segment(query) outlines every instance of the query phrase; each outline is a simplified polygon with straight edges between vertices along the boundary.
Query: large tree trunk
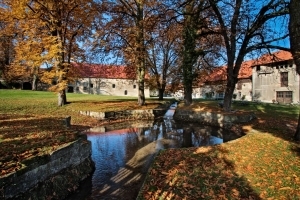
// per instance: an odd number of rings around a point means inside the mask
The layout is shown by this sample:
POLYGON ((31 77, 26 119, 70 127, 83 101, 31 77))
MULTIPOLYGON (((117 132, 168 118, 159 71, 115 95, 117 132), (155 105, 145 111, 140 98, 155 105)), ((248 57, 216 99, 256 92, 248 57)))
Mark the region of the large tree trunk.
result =
MULTIPOLYGON (((186 15, 185 18, 183 34, 183 40, 184 38, 183 45, 183 54, 182 69, 183 73, 184 95, 184 99, 185 105, 189 105, 192 104, 192 86, 194 78, 195 75, 193 71, 193 67, 196 61, 197 57, 198 57, 195 49, 196 47, 196 32, 195 28, 192 23, 193 20, 191 15, 186 15)), ((188 13, 192 13, 193 6, 192 8, 193 3, 192 5, 187 5, 186 8, 186 12, 188 13)))
POLYGON ((159 88, 159 98, 157 99, 162 100, 163 100, 164 90, 163 88, 159 88))
MULTIPOLYGON (((291 50, 295 64, 296 64, 296 70, 299 75, 300 73, 300 11, 299 13, 300 7, 300 1, 298 0, 291 0, 290 5, 290 20, 289 24, 290 40, 291 50)), ((294 139, 298 141, 300 141, 300 112, 299 110, 298 124, 296 132, 294 136, 294 139)))
POLYGON ((59 92, 58 95, 58 106, 62 106, 66 104, 66 95, 65 90, 63 90, 59 92))
POLYGON ((300 141, 300 111, 299 109, 298 122, 298 123, 296 131, 294 135, 294 139, 297 141, 300 141))
POLYGON ((138 105, 142 106, 145 105, 145 101, 144 86, 144 80, 143 76, 144 76, 143 74, 139 74, 138 87, 138 105))
POLYGON ((236 79, 231 76, 228 76, 228 77, 225 93, 223 106, 223 110, 226 112, 230 112, 231 110, 232 99, 235 87, 235 85, 237 81, 234 80, 236 79))
POLYGON ((137 25, 136 23, 137 28, 136 43, 137 63, 138 88, 139 92, 138 95, 138 104, 141 106, 145 105, 144 83, 145 79, 145 56, 144 37, 144 33, 143 10, 143 1, 137 1, 138 8, 137 15, 137 25))
POLYGON ((185 105, 189 105, 192 104, 192 84, 190 84, 186 83, 184 87, 184 99, 185 105))
POLYGON ((37 76, 35 73, 33 76, 32 87, 32 91, 36 91, 37 89, 37 83, 38 79, 37 81, 37 76))

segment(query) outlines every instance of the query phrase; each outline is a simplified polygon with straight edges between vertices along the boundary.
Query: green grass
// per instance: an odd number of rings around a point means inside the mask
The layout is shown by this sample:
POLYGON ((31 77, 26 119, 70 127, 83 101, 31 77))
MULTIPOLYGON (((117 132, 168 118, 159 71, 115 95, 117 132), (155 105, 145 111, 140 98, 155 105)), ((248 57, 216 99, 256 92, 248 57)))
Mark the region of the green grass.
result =
MULTIPOLYGON (((160 199, 275 199, 300 199, 300 145, 292 139, 297 123, 297 118, 299 107, 293 106, 262 103, 260 104, 250 103, 246 106, 242 106, 237 103, 233 103, 233 110, 242 112, 255 112, 257 119, 249 123, 239 125, 247 135, 234 141, 210 147, 191 148, 181 149, 170 149, 162 151, 156 158, 151 168, 138 198, 139 200, 160 199)), ((216 112, 223 112, 218 106, 216 101, 197 100, 190 106, 179 105, 179 109, 200 110, 210 110, 216 112)))
MULTIPOLYGON (((300 146, 292 140, 297 124, 298 107, 292 106, 260 103, 244 106, 234 103, 232 108, 240 113, 247 112, 255 112, 257 119, 249 123, 239 125, 247 135, 234 141, 211 147, 172 149, 162 151, 153 164, 138 199, 283 199, 300 199, 300 146)), ((74 141, 78 137, 77 133, 90 127, 97 126, 103 123, 95 119, 79 114, 78 110, 104 111, 130 109, 142 109, 153 108, 161 103, 154 99, 147 99, 145 108, 137 106, 137 99, 120 97, 92 95, 67 94, 68 105, 61 107, 57 107, 57 96, 50 92, 39 92, 15 90, 0 90, 0 164, 1 176, 10 173, 23 167, 22 162, 38 155, 42 155, 50 152, 69 142, 74 141), (66 116, 72 116, 71 128, 64 127, 61 119, 66 116)), ((196 100, 192 105, 187 107, 180 103, 178 109, 196 110, 204 110, 216 112, 222 112, 215 101, 196 100)))
POLYGON ((89 127, 98 126, 105 122, 86 116, 80 115, 78 111, 85 111, 85 110, 102 112, 111 111, 139 109, 152 109, 166 102, 167 101, 160 102, 152 98, 145 101, 147 105, 142 107, 137 105, 137 98, 129 97, 106 96, 77 94, 67 94, 67 98, 68 104, 62 107, 57 107, 57 94, 50 92, 16 90, 0 90, 0 168, 1 176, 19 169, 23 160, 29 159, 37 155, 42 155, 50 152, 56 149, 61 145, 74 141, 78 138, 78 132, 88 129, 89 127), (63 119, 67 116, 71 116, 71 128, 66 128, 63 123, 63 119))

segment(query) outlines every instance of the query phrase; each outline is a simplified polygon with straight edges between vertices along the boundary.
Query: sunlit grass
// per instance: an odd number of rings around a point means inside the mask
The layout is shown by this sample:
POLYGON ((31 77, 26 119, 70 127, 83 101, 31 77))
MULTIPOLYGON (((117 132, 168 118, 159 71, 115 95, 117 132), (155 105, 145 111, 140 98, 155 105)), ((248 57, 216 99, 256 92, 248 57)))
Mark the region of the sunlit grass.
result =
POLYGON ((80 115, 78 111, 85 111, 85 110, 102 112, 111 111, 142 109, 152 109, 160 105, 165 102, 160 102, 154 99, 147 99, 146 102, 147 105, 142 107, 137 104, 137 98, 129 97, 104 96, 100 95, 67 94, 67 98, 68 104, 62 107, 57 106, 57 95, 51 92, 16 90, 0 90, 0 171, 2 175, 9 173, 22 167, 21 161, 31 158, 38 155, 42 155, 56 149, 62 145, 75 140, 78 138, 78 132, 85 130, 89 127, 98 126, 102 121, 86 116, 80 115), (67 116, 71 116, 71 129, 64 126, 63 119, 67 116))
MULTIPOLYGON (((144 185, 141 199, 269 199, 298 199, 300 195, 300 146, 292 140, 297 123, 298 107, 293 106, 262 103, 258 104, 250 103, 243 106, 235 102, 232 109, 242 112, 254 112, 258 118, 250 123, 240 125, 246 135, 240 139, 220 145, 209 147, 178 149, 172 149, 161 152, 149 172, 148 178, 144 185)), ((98 120, 78 114, 78 110, 104 111, 131 109, 146 109, 155 107, 161 103, 154 99, 146 99, 147 106, 141 108, 137 104, 137 98, 74 94, 67 94, 68 105, 61 107, 57 107, 57 95, 51 92, 39 92, 16 90, 0 90, 0 158, 1 174, 5 174, 23 167, 20 161, 50 152, 67 143, 73 141, 78 137, 77 132, 99 124, 98 120), (66 128, 61 121, 65 116, 72 116, 72 128, 66 128)), ((198 111, 214 111, 222 112, 216 101, 196 100, 189 108, 180 103, 178 109, 184 109, 198 111)))
MULTIPOLYGON (((154 199, 227 199, 299 199, 300 195, 300 147, 299 143, 295 143, 292 138, 297 124, 297 117, 299 108, 295 106, 271 104, 264 103, 258 104, 253 103, 243 106, 235 102, 232 109, 244 112, 255 112, 257 119, 249 123, 239 125, 247 135, 234 141, 210 147, 191 148, 181 149, 170 149, 162 151, 156 158, 154 162, 138 198, 139 200, 154 199)), ((218 107, 217 101, 207 101, 199 100, 187 107, 181 104, 178 109, 197 110, 216 110, 222 113, 222 109, 218 107)))

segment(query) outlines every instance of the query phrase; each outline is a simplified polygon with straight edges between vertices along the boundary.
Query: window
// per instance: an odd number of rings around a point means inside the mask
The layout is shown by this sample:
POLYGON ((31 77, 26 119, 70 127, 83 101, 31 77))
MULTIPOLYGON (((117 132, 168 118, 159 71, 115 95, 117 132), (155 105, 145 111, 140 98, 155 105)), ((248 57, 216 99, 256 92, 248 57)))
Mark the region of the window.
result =
POLYGON ((112 88, 115 88, 115 84, 112 84, 112 88))
POLYGON ((256 69, 256 71, 260 71, 260 66, 257 66, 256 69))
POLYGON ((93 84, 90 84, 90 88, 93 88, 93 84))
POLYGON ((283 92, 277 92, 277 98, 282 98, 283 96, 283 92))
POLYGON ((124 95, 127 95, 127 90, 125 90, 124 93, 124 95))
POLYGON ((224 93, 222 92, 223 93, 218 93, 218 98, 224 98, 224 93))
POLYGON ((237 90, 241 90, 242 88, 242 84, 243 83, 239 82, 237 84, 237 90))
POLYGON ((83 90, 86 91, 87 91, 87 87, 83 87, 83 90))
POLYGON ((288 87, 288 72, 281 72, 281 87, 288 87))
POLYGON ((133 85, 134 90, 136 87, 136 85, 133 85))

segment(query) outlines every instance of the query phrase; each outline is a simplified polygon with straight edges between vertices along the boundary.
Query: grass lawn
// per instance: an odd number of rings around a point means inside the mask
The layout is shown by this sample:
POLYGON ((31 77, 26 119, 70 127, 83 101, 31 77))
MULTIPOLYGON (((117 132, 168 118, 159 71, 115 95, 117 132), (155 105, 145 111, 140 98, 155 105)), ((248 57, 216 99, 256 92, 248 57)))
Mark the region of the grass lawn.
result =
MULTIPOLYGON (((293 106, 269 104, 250 104, 246 106, 242 106, 235 102, 232 109, 240 111, 255 111, 257 119, 250 123, 241 125, 247 135, 240 139, 219 145, 208 147, 177 149, 170 149, 162 151, 156 159, 151 168, 138 199, 210 199, 300 199, 300 147, 299 143, 295 143, 292 139, 297 123, 297 119, 298 107, 293 106)), ((179 106, 179 109, 208 110, 218 110, 217 103, 212 101, 199 101, 193 103, 190 107, 179 106)))
POLYGON ((146 99, 146 106, 140 107, 137 103, 137 98, 93 95, 71 94, 67 94, 67 100, 69 103, 63 107, 57 107, 57 96, 51 92, 14 90, 0 90, 0 171, 2 176, 15 171, 23 167, 22 161, 29 159, 37 155, 42 155, 48 153, 69 142, 73 141, 78 138, 78 132, 82 131, 90 127, 101 125, 103 122, 87 116, 80 115, 78 111, 113 111, 131 109, 151 109, 156 107, 162 103, 154 99, 146 99), (66 128, 63 123, 63 119, 67 116, 71 116, 71 128, 66 128))
MULTIPOLYGON (((162 151, 153 164, 150 170, 139 199, 246 199, 300 199, 300 146, 292 140, 297 122, 298 107, 272 104, 250 104, 244 107, 234 102, 233 109, 241 112, 246 111, 254 111, 258 118, 250 123, 241 125, 247 136, 224 144, 209 147, 178 149, 171 149, 162 151)), ((131 98, 91 95, 67 94, 69 104, 63 107, 57 107, 57 96, 50 92, 39 92, 15 90, 0 90, 0 156, 1 176, 23 167, 22 161, 29 158, 51 152, 60 146, 76 139, 78 132, 93 126, 101 125, 98 120, 79 114, 78 110, 105 111, 131 109, 141 109, 137 104, 137 99, 131 98), (67 116, 72 116, 71 128, 65 128, 61 120, 67 116)), ((183 109, 221 111, 216 101, 199 101, 194 102, 191 106, 185 107, 180 104, 178 109, 183 109)), ((152 99, 147 99, 145 109, 157 107, 160 103, 152 99)))

